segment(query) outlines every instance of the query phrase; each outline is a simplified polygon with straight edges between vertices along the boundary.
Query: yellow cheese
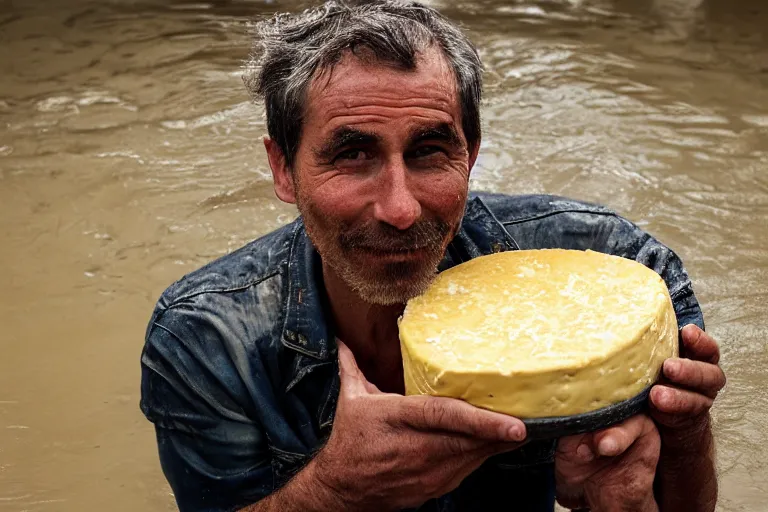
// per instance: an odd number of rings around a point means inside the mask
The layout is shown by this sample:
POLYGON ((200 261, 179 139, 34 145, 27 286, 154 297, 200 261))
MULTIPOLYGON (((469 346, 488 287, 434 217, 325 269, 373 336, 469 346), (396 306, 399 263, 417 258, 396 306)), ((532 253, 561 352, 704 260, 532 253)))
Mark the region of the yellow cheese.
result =
POLYGON ((409 301, 399 323, 405 378, 406 394, 428 394, 462 399, 477 406, 523 418, 565 416, 588 412, 634 397, 657 379, 663 360, 677 355, 677 322, 667 287, 658 274, 635 261, 594 252, 552 249, 505 252, 477 258, 441 273, 424 294, 409 301))

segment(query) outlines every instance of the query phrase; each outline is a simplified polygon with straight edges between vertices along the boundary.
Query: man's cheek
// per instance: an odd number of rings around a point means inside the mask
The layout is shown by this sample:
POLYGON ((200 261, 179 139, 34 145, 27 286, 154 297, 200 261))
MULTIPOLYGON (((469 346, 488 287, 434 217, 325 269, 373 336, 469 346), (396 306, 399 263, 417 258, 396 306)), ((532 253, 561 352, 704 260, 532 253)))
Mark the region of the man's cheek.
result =
POLYGON ((463 209, 464 203, 466 199, 468 191, 468 181, 465 174, 455 171, 451 172, 442 173, 429 183, 427 189, 430 193, 429 197, 438 202, 447 210, 463 209))

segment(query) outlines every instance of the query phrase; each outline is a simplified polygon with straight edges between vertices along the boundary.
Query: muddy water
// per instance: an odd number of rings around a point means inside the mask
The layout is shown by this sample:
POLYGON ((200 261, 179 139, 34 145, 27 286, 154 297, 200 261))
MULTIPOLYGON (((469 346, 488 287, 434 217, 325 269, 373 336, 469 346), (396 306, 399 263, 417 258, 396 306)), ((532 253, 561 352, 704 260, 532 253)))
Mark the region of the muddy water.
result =
MULTIPOLYGON (((172 511, 174 503, 158 467, 152 430, 138 411, 139 354, 147 318, 157 294, 179 276, 294 218, 295 211, 275 200, 259 139, 265 130, 260 110, 248 104, 238 73, 248 43, 244 21, 255 14, 298 7, 298 2, 183 1, 0 0, 0 409, 0 511, 172 511)), ((484 148, 473 178, 474 187, 511 193, 550 192, 608 204, 638 222, 681 253, 693 277, 711 331, 722 343, 730 382, 715 411, 723 511, 768 511, 768 219, 768 9, 762 1, 650 0, 582 0, 516 3, 486 0, 445 3, 439 5, 469 28, 487 64, 484 148)))

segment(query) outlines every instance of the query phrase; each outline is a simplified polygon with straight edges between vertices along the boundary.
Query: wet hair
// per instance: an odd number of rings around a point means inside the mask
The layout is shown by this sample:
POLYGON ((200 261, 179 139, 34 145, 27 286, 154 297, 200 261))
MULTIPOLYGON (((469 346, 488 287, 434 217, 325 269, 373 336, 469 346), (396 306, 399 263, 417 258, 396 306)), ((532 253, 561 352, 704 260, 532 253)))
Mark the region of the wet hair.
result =
POLYGON ((454 73, 461 110, 463 131, 471 150, 480 142, 480 104, 482 89, 482 65, 474 45, 458 27, 434 9, 415 2, 404 2, 392 0, 367 1, 333 0, 298 14, 279 14, 254 24, 255 34, 252 52, 246 65, 243 80, 253 100, 264 100, 268 133, 281 150, 289 167, 293 165, 302 132, 302 125, 308 88, 315 77, 332 69, 349 52, 362 59, 405 70, 415 70, 420 52, 435 47, 442 52, 454 73))

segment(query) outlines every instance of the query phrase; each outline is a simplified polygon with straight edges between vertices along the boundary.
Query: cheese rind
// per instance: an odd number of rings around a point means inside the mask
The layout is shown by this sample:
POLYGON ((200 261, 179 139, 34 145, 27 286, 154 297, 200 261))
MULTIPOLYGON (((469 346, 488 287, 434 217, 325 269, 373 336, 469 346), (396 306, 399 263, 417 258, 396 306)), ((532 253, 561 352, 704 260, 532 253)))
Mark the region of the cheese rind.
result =
POLYGON ((657 379, 664 359, 677 355, 677 322, 667 287, 659 275, 636 261, 589 251, 545 250, 503 252, 474 259, 441 273, 424 294, 409 301, 399 323, 406 393, 460 398, 477 406, 523 418, 566 416, 592 411, 633 397, 657 379))

